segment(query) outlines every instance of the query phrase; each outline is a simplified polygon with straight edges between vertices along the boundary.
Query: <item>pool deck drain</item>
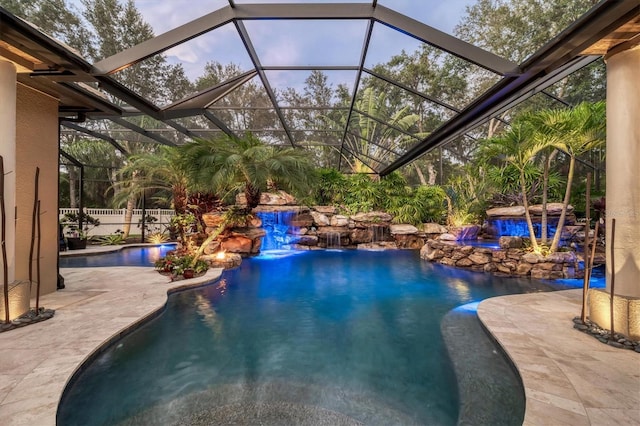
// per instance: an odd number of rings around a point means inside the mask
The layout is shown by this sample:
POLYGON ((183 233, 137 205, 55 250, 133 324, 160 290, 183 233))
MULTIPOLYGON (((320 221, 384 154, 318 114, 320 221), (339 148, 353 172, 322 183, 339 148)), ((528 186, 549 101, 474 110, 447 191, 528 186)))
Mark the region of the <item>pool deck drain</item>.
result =
MULTIPOLYGON (((591 425, 640 424, 640 355, 631 351, 612 348, 573 328, 572 318, 580 312, 581 290, 562 291, 498 297, 482 302, 478 310, 479 317, 514 361, 522 377, 526 395, 525 425, 591 425)), ((65 385, 78 366, 101 344, 164 306, 168 290, 182 286, 197 285, 217 279, 222 270, 210 270, 204 277, 171 283, 150 268, 138 267, 62 269, 66 282, 66 289, 43 296, 40 304, 56 311, 55 317, 47 321, 0 334, 0 417, 3 425, 55 425, 56 409, 65 385)))

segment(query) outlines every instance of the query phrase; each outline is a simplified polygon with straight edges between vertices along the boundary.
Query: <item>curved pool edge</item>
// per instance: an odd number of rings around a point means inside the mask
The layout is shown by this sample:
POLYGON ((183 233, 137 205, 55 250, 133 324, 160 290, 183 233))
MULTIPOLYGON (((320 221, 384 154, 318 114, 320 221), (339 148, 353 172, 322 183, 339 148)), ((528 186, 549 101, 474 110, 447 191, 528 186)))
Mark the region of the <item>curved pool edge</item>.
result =
POLYGON ((220 279, 223 269, 211 269, 203 276, 191 279, 172 282, 149 267, 106 267, 102 268, 61 268, 66 280, 66 289, 41 296, 41 306, 56 310, 56 315, 50 320, 0 334, 0 353, 4 361, 0 369, 0 417, 5 425, 18 425, 34 423, 52 425, 56 424, 57 411, 66 389, 86 364, 103 350, 122 336, 132 332, 141 325, 162 314, 170 294, 215 283, 220 279))
POLYGON ((104 246, 100 245, 90 245, 83 249, 60 251, 59 253, 60 257, 75 257, 92 256, 118 252, 129 248, 152 247, 158 247, 166 245, 172 245, 177 246, 177 243, 173 242, 169 242, 160 244, 152 243, 137 243, 117 245, 108 245, 104 246))
POLYGON ((479 304, 478 316, 485 327, 502 347, 517 369, 524 386, 526 402, 524 425, 553 424, 557 423, 581 425, 600 424, 627 424, 631 421, 636 421, 640 412, 637 407, 640 402, 640 362, 635 351, 613 348, 573 328, 572 319, 581 313, 582 289, 503 296, 487 299, 479 304))
MULTIPOLYGON (((103 341, 98 345, 89 353, 85 357, 76 367, 64 384, 57 403, 55 413, 57 425, 57 416, 59 407, 65 396, 68 388, 74 383, 87 366, 105 351, 124 337, 144 325, 160 316, 165 312, 169 296, 173 294, 214 284, 219 281, 224 270, 223 268, 213 268, 208 270, 203 276, 183 280, 166 282, 167 277, 159 274, 153 269, 153 273, 161 277, 158 281, 163 281, 171 286, 166 288, 165 297, 163 303, 132 322, 126 325, 103 341)), ((141 244, 136 247, 145 246, 155 246, 141 244)), ((75 269, 77 268, 68 268, 65 270, 75 269)), ((140 267, 129 267, 132 268, 142 268, 140 267)))
POLYGON ((478 301, 452 309, 442 319, 440 329, 457 385, 459 410, 457 425, 474 425, 513 424, 516 419, 522 422, 526 406, 524 388, 521 377, 513 361, 480 320, 477 311, 478 301), (472 354, 468 350, 470 346, 474 349, 472 354))

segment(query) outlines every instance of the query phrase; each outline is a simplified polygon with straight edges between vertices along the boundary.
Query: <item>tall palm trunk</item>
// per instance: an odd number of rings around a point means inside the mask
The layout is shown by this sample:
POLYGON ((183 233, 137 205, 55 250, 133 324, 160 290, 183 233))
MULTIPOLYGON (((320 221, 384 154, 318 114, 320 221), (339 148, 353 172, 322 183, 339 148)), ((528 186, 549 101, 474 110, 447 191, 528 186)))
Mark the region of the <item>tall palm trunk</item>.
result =
POLYGON ((132 222, 133 210, 135 206, 136 200, 135 196, 131 195, 127 200, 127 202, 124 219, 123 230, 123 238, 127 238, 130 234, 131 222, 132 222))
MULTIPOLYGON (((422 171, 419 166, 415 161, 414 163, 414 167, 421 184, 423 186, 427 184, 427 182, 422 171)), ((430 164, 429 167, 432 167, 430 164)), ((431 168, 428 169, 431 170, 431 168)))
POLYGON ((261 196, 261 190, 250 182, 245 183, 245 193, 247 204, 247 210, 249 212, 259 205, 261 196))
POLYGON ((544 159, 543 174, 543 182, 542 201, 541 224, 541 244, 546 245, 547 243, 547 225, 548 221, 547 216, 548 190, 548 184, 550 164, 550 156, 547 152, 544 159))
POLYGON ((185 185, 181 184, 177 184, 173 186, 172 191, 174 210, 176 214, 184 214, 187 209, 187 191, 185 185))
POLYGON ((548 206, 549 175, 550 171, 551 163, 558 154, 560 152, 556 149, 550 152, 546 152, 544 161, 543 176, 542 210, 541 223, 541 243, 547 246, 548 242, 548 231, 547 229, 548 221, 547 204, 548 206))
POLYGON ((530 214, 527 193, 525 177, 524 173, 524 169, 520 169, 520 182, 523 200, 523 204, 525 211, 525 216, 529 232, 532 247, 535 252, 539 251, 539 247, 537 241, 530 214))
MULTIPOLYGON (((129 236, 130 232, 133 213, 133 210, 135 207, 137 199, 133 193, 127 198, 127 202, 125 214, 123 228, 123 238, 127 238, 129 236)), ((131 185, 137 187, 139 178, 138 173, 134 171, 132 174, 132 180, 131 185)))
POLYGON ((563 205, 561 213, 551 246, 550 251, 553 252, 557 251, 559 245, 560 239, 564 225, 569 202, 570 201, 571 189, 573 178, 575 163, 575 158, 572 154, 570 157, 569 170, 567 179, 567 183, 563 205))
POLYGON ((78 182, 77 174, 74 167, 69 167, 69 174, 68 172, 69 180, 69 193, 70 203, 69 208, 78 208, 77 199, 77 190, 76 190, 78 182))

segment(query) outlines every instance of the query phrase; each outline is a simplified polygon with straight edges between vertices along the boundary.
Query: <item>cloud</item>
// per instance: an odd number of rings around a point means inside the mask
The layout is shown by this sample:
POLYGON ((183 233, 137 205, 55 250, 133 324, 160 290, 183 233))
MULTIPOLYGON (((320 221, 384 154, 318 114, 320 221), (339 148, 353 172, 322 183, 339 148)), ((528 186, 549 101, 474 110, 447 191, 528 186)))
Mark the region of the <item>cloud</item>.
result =
MULTIPOLYGON (((350 20, 328 21, 311 20, 297 21, 276 20, 272 21, 250 20, 244 22, 262 65, 358 65, 367 24, 366 20, 350 20)), ((168 50, 166 54, 171 63, 183 62, 188 75, 192 80, 201 75, 205 64, 210 61, 240 64, 243 69, 249 69, 253 66, 234 26, 227 25, 168 50)), ((229 4, 227 0, 135 0, 137 6, 145 20, 153 27, 156 34, 160 34, 212 12, 229 4)), ((379 4, 446 32, 451 33, 463 14, 466 5, 473 4, 474 0, 449 0, 445 2, 437 0, 380 0, 379 4)), ((368 53, 367 64, 383 62, 404 49, 411 53, 419 44, 415 40, 376 23, 377 28, 368 53)), ((284 83, 286 73, 274 73, 274 87, 284 83)), ((251 3, 271 1, 267 0, 252 0, 251 3)), ((296 2, 287 0, 283 2, 296 2)))
POLYGON ((202 0, 135 0, 136 7, 138 8, 144 18, 154 29, 156 35, 160 34, 184 24, 230 4, 225 0, 204 1, 202 0))

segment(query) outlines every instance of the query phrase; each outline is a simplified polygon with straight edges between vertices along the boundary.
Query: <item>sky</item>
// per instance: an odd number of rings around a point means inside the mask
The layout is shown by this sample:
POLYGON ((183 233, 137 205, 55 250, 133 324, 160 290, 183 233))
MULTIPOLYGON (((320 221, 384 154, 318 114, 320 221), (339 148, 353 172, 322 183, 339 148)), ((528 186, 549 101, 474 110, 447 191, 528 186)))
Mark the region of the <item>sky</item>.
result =
MULTIPOLYGON (((366 30, 366 21, 259 21, 246 21, 245 25, 263 65, 357 65, 366 30)), ((164 53, 170 63, 182 63, 188 77, 193 80, 202 75, 205 64, 210 61, 218 61, 222 63, 235 62, 244 70, 252 69, 253 65, 233 25, 227 25, 168 50, 164 53)), ((228 5, 228 0, 134 0, 137 7, 143 17, 153 28, 156 36, 228 5)), ((465 7, 476 2, 474 0, 379 0, 378 4, 397 11, 440 30, 451 34, 465 12, 465 7)), ((404 50, 412 53, 419 45, 418 41, 376 23, 366 63, 370 65, 387 61, 394 55, 404 50)), ((298 85, 295 81, 304 81, 308 73, 276 71, 271 71, 270 79, 275 88, 298 85)), ((235 4, 250 3, 332 3, 344 2, 339 0, 281 0, 277 1, 255 0, 235 0, 235 4)), ((329 79, 334 84, 353 80, 353 72, 330 72, 329 79)), ((72 4, 81 9, 80 0, 71 0, 72 4)), ((346 0, 351 2, 372 3, 364 0, 346 0)))

